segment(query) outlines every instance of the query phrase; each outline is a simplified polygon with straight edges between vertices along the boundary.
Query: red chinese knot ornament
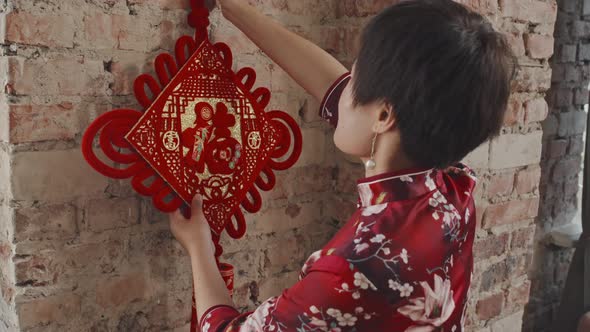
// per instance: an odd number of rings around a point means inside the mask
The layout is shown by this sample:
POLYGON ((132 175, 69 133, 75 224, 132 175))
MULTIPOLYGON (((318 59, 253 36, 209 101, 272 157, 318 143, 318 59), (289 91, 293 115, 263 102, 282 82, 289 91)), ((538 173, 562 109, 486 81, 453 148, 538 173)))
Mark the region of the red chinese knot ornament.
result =
POLYGON ((218 235, 225 229, 236 239, 244 232, 243 215, 238 206, 242 206, 245 211, 253 213, 260 209, 261 201, 259 190, 270 191, 275 185, 274 170, 284 170, 296 163, 301 151, 301 133, 295 121, 286 113, 279 111, 265 111, 271 97, 270 91, 262 87, 255 89, 256 73, 251 67, 243 68, 234 73, 231 69, 233 63, 231 49, 224 43, 211 44, 207 37, 208 11, 200 0, 192 0, 193 11, 188 15, 190 25, 196 28, 195 38, 183 35, 176 43, 175 56, 161 53, 155 60, 156 78, 145 73, 135 80, 134 88, 136 99, 145 110, 117 109, 98 117, 89 127, 83 137, 82 147, 85 158, 93 168, 106 176, 119 179, 131 178, 132 187, 141 195, 152 196, 155 207, 164 212, 171 212, 184 205, 188 206, 194 195, 200 192, 204 197, 204 211, 214 233, 218 235), (117 168, 99 160, 92 148, 96 137, 105 156, 121 167, 117 168), (233 217, 236 225, 229 222, 233 217))

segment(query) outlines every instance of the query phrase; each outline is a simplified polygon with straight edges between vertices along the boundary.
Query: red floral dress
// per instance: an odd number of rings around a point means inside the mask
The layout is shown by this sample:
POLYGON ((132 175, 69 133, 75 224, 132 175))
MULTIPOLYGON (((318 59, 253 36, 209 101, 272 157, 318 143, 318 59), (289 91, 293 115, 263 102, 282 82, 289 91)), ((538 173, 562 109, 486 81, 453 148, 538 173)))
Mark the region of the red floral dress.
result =
MULTIPOLYGON (((280 295, 269 299, 253 311, 241 314, 231 306, 215 306, 204 313, 200 321, 201 332, 249 332, 253 331, 276 332, 309 332, 313 331, 344 332, 404 331, 409 332, 438 331, 463 332, 464 315, 473 267, 472 248, 476 224, 473 194, 476 181, 473 171, 460 163, 445 170, 422 168, 416 168, 382 174, 358 180, 358 209, 332 239, 320 250, 312 254, 304 265, 298 282, 280 295)), ((323 100, 321 108, 322 116, 333 124, 337 122, 337 101, 349 77, 345 75, 334 84, 323 100)))

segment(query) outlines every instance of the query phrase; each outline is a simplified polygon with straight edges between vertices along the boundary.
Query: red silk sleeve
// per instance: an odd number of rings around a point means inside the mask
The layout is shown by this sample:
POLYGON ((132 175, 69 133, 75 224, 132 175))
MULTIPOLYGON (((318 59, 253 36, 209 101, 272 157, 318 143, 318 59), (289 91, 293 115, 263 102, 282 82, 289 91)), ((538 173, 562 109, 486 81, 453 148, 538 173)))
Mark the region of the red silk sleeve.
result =
POLYGON ((322 118, 329 122, 333 127, 336 127, 338 120, 338 113, 339 115, 338 105, 341 95, 344 89, 350 80, 351 76, 349 72, 344 74, 336 80, 328 90, 324 96, 320 105, 319 114, 322 118))
POLYGON ((324 256, 316 262, 304 277, 292 287, 286 290, 279 296, 268 299, 254 311, 240 315, 236 312, 229 316, 229 310, 220 309, 214 310, 204 316, 202 332, 220 332, 275 331, 289 332, 306 331, 349 331, 354 328, 359 331, 374 331, 380 315, 378 311, 388 307, 372 283, 343 258, 336 256, 324 256))

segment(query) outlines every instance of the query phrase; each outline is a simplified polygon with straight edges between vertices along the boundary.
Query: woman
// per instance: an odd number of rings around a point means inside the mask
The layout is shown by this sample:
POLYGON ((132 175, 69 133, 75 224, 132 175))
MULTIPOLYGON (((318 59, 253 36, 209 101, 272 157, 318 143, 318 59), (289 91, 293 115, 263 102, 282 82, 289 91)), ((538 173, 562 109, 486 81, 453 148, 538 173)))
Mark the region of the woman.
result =
POLYGON ((475 232, 474 173, 459 161, 485 141, 500 134, 514 72, 514 58, 504 38, 480 15, 450 0, 423 0, 403 1, 386 9, 370 21, 362 35, 360 51, 351 72, 317 46, 284 28, 241 0, 219 0, 224 15, 310 93, 321 101, 320 114, 335 126, 334 143, 341 151, 364 160, 366 177, 358 180, 358 208, 331 241, 309 258, 303 267, 299 282, 279 295, 268 300, 252 312, 241 314, 236 310, 220 276, 216 271, 210 232, 202 212, 200 196, 193 201, 194 216, 188 221, 178 212, 170 216, 172 232, 191 256, 198 315, 202 332, 221 331, 461 331, 473 267, 472 246, 475 232))

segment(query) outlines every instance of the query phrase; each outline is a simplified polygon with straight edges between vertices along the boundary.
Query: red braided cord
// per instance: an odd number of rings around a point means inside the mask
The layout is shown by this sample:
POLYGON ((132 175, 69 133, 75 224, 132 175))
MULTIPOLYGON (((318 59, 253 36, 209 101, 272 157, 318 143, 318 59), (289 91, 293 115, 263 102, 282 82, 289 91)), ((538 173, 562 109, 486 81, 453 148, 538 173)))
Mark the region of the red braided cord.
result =
POLYGON ((210 23, 209 18, 209 11, 205 5, 205 0, 191 0, 191 6, 192 10, 188 15, 188 22, 189 26, 195 28, 195 41, 199 43, 206 39, 208 33, 207 29, 210 23))

